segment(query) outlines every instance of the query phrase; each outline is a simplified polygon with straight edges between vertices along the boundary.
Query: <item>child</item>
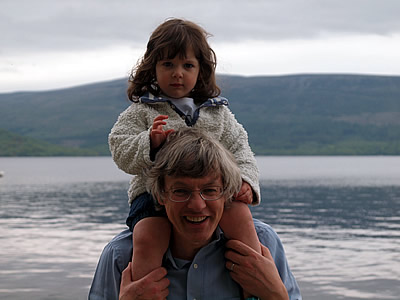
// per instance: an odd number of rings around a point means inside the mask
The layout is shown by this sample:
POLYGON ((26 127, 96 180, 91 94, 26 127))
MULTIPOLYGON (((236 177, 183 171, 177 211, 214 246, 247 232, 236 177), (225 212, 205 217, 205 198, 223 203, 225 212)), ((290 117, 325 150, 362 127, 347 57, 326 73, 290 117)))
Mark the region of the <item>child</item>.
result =
POLYGON ((261 254, 261 250, 254 226, 248 204, 257 204, 261 201, 258 179, 258 170, 254 156, 249 146, 246 132, 228 108, 228 100, 219 97, 220 91, 216 84, 215 78, 216 56, 207 42, 208 34, 199 26, 189 21, 177 19, 169 19, 158 27, 152 34, 147 45, 146 53, 136 68, 132 71, 128 93, 129 99, 134 103, 120 115, 109 136, 110 149, 114 160, 119 168, 130 174, 136 175, 132 180, 128 194, 131 207, 127 224, 134 233, 133 238, 132 276, 134 281, 143 277, 153 270, 161 266, 163 256, 169 246, 170 226, 164 212, 156 209, 151 195, 146 192, 144 170, 150 167, 157 151, 162 145, 169 133, 181 127, 190 126, 204 130, 218 140, 233 153, 240 167, 243 181, 241 188, 231 205, 225 209, 220 225, 227 237, 240 240, 261 254))

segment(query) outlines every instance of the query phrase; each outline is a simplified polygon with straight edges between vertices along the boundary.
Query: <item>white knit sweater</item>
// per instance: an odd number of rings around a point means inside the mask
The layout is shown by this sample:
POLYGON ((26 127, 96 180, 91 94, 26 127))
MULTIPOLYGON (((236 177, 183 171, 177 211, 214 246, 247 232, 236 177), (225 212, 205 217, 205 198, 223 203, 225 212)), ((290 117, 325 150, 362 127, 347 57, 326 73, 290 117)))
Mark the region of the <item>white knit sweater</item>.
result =
MULTIPOLYGON (((150 131, 154 118, 160 115, 168 115, 167 124, 164 130, 173 129, 178 129, 187 126, 184 120, 167 102, 145 103, 138 103, 132 103, 125 111, 121 113, 117 121, 113 127, 109 136, 109 144, 112 156, 115 162, 119 168, 129 174, 135 175, 131 181, 128 193, 130 204, 140 194, 146 192, 146 181, 142 171, 153 164, 150 158, 150 131)), ((200 115, 193 127, 204 130, 219 141, 230 151, 234 154, 240 169, 243 180, 250 184, 256 196, 253 201, 253 205, 259 204, 261 199, 258 175, 259 173, 255 158, 248 143, 248 136, 242 125, 238 123, 233 114, 225 104, 220 106, 204 107, 200 108, 200 115)))

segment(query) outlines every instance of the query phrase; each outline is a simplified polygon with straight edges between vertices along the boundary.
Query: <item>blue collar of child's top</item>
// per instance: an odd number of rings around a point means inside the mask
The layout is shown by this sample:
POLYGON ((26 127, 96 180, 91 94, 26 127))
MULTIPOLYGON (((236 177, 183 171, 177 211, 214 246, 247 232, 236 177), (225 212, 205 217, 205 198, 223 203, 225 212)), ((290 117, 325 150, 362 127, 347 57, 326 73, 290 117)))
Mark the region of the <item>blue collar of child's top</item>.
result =
MULTIPOLYGON (((161 96, 155 96, 150 93, 146 93, 138 99, 138 102, 143 103, 153 104, 158 103, 166 102, 171 104, 171 100, 165 97, 161 96)), ((210 98, 203 102, 199 107, 204 107, 221 106, 223 105, 228 106, 229 104, 228 100, 226 98, 222 97, 217 97, 213 98, 210 98)))

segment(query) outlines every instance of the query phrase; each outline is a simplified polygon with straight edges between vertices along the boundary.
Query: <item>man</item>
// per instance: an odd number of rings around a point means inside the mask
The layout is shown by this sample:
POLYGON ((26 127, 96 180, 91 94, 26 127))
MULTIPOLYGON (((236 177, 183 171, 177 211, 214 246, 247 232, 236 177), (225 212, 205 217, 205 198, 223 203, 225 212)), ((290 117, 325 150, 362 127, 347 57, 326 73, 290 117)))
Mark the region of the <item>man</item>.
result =
POLYGON ((280 239, 271 227, 255 219, 255 227, 262 246, 262 255, 237 240, 228 241, 218 226, 225 207, 231 205, 231 199, 241 186, 240 172, 232 155, 221 145, 206 135, 194 129, 185 129, 172 133, 156 156, 154 164, 148 173, 148 189, 157 200, 161 208, 165 210, 172 227, 170 247, 165 255, 162 267, 153 271, 139 281, 132 281, 130 266, 129 262, 132 254, 132 234, 128 229, 115 237, 104 249, 97 268, 89 295, 89 299, 118 299, 122 300, 135 299, 184 299, 241 299, 242 289, 261 299, 302 299, 296 281, 289 268, 280 239))

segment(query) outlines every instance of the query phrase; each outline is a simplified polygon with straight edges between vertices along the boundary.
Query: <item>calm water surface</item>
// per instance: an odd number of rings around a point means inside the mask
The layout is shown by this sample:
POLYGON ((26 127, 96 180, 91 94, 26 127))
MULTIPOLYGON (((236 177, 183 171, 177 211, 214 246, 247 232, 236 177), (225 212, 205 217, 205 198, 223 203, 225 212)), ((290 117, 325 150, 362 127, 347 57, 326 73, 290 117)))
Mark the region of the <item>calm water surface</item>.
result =
MULTIPOLYGON (((254 216, 273 226, 283 241, 292 270, 300 285, 304 299, 399 299, 400 291, 400 157, 258 157, 262 188, 262 204, 252 209, 254 216)), ((117 169, 110 158, 0 158, 0 170, 6 173, 0 180, 0 299, 86 299, 96 264, 103 247, 116 234, 124 228, 124 221, 127 211, 127 190, 129 177, 117 169)))

